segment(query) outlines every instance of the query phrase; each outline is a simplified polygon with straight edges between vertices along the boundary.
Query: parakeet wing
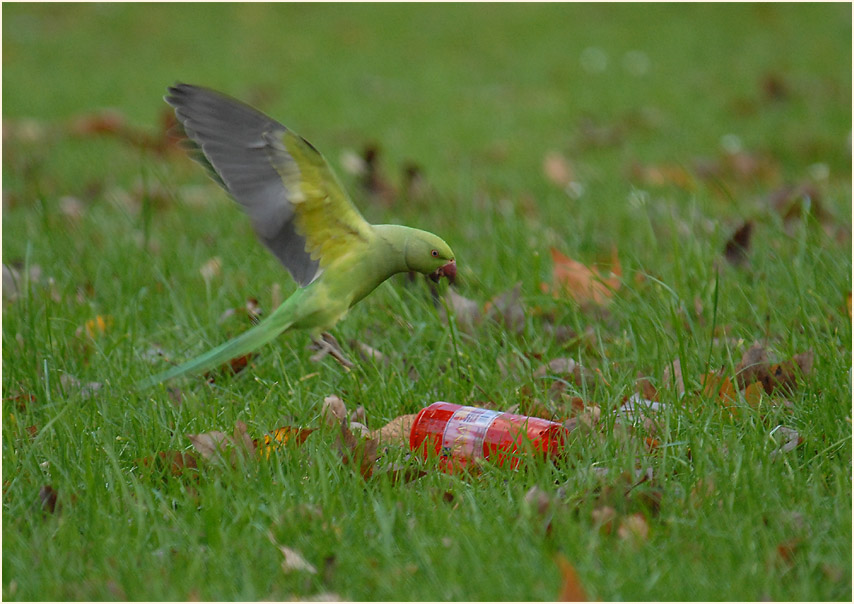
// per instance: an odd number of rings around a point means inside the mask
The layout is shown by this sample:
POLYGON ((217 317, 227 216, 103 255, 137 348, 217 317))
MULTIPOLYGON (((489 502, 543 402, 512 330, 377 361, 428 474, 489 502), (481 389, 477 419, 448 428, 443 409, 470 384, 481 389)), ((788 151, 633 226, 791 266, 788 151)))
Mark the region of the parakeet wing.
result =
POLYGON ((259 237, 290 272, 299 285, 309 284, 323 267, 339 256, 371 241, 371 228, 352 203, 321 154, 309 143, 274 120, 245 104, 209 89, 183 84, 170 87, 166 101, 175 108, 176 115, 187 135, 203 156, 196 158, 216 176, 216 180, 242 205, 259 237))

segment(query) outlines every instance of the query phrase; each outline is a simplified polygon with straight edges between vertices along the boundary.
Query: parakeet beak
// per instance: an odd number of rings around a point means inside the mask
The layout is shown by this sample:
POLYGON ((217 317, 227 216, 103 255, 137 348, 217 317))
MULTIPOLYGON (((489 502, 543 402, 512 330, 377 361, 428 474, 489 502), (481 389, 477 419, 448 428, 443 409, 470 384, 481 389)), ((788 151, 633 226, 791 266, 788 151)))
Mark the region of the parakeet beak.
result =
POLYGON ((454 260, 441 267, 428 276, 435 282, 438 282, 441 277, 446 277, 450 283, 454 283, 456 276, 456 264, 454 260))

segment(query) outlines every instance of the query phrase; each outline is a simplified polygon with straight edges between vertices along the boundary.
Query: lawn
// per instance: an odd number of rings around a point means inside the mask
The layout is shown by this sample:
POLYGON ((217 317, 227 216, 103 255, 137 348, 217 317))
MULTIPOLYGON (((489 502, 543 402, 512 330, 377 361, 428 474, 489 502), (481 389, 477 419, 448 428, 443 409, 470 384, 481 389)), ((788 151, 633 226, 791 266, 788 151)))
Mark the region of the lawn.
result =
POLYGON ((233 600, 334 598, 348 600, 553 600, 572 596, 603 600, 848 600, 852 599, 851 8, 849 4, 671 5, 3 4, 3 414, 3 600, 233 600), (135 382, 205 351, 246 329, 249 298, 267 315, 296 288, 289 275, 255 238, 247 218, 168 135, 164 90, 176 80, 205 85, 246 100, 307 138, 324 153, 369 223, 400 223, 438 233, 456 252, 460 279, 451 287, 396 275, 353 309, 334 333, 357 366, 349 372, 329 358, 314 361, 306 333, 289 333, 257 351, 243 371, 185 378, 138 393, 135 382), (369 476, 343 458, 339 432, 321 414, 328 396, 337 396, 373 430, 438 400, 547 417, 573 428, 565 452, 555 460, 530 460, 516 470, 485 461, 473 472, 446 473, 395 441, 383 442, 369 476), (232 434, 243 427, 254 440, 282 426, 315 430, 258 454, 236 450, 229 460, 207 459, 188 435, 232 434), (378 150, 374 190, 357 174, 358 159, 369 145, 378 150), (406 166, 415 166, 420 179, 408 185, 406 166))

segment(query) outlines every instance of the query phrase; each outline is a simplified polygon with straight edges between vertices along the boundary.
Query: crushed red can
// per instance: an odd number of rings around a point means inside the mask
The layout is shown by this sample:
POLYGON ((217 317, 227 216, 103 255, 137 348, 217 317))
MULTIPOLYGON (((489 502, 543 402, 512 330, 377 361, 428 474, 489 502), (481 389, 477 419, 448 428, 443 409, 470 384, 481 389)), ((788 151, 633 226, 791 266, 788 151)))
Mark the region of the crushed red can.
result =
POLYGON ((479 459, 489 459, 500 466, 509 461, 511 469, 517 468, 523 456, 533 454, 554 457, 564 448, 568 431, 562 424, 539 418, 444 402, 436 402, 418 412, 410 431, 410 450, 421 451, 424 457, 438 456, 442 469, 451 470, 455 467, 464 467, 479 459))

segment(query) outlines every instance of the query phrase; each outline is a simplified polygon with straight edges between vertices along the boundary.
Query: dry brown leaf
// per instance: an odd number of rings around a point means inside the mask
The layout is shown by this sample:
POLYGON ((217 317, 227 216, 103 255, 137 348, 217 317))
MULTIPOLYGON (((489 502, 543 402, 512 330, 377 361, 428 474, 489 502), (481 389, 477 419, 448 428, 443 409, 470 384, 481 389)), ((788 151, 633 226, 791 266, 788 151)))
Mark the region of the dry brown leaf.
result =
POLYGON ((220 257, 216 256, 211 258, 200 267, 199 271, 204 281, 209 282, 220 275, 222 270, 222 261, 220 257))
POLYGON ((735 266, 742 266, 747 263, 750 246, 752 231, 753 233, 754 224, 752 220, 747 220, 739 227, 725 245, 724 256, 729 263, 735 266))
POLYGON ((798 378, 809 376, 812 372, 814 356, 812 350, 795 355, 790 359, 781 363, 773 364, 769 363, 767 349, 756 341, 746 353, 736 368, 736 379, 740 388, 746 388, 749 384, 759 381, 763 386, 767 395, 779 389, 791 392, 795 388, 798 378))
MULTIPOLYGON (((448 288, 446 298, 448 305, 452 311, 459 329, 464 333, 469 335, 473 335, 477 326, 483 321, 483 314, 478 303, 457 293, 454 288, 448 288)), ((448 319, 444 308, 439 312, 447 323, 448 319)))
POLYGON ((570 602, 589 601, 586 591, 585 591, 573 566, 566 558, 563 554, 558 554, 556 558, 558 567, 562 578, 561 590, 558 597, 558 601, 570 602))
POLYGON ((219 431, 197 434, 188 434, 187 437, 201 456, 205 459, 211 461, 225 461, 231 465, 235 465, 238 459, 249 459, 255 454, 255 444, 247 432, 247 425, 242 422, 237 422, 232 436, 219 431))
POLYGON ((282 564, 282 569, 287 573, 294 571, 305 572, 312 574, 317 574, 317 570, 313 565, 306 561, 304 557, 300 553, 293 549, 279 544, 277 547, 284 557, 282 564))
POLYGON ((355 466, 365 480, 369 479, 373 473, 375 463, 378 457, 378 441, 371 438, 363 439, 355 437, 348 427, 346 418, 340 422, 340 431, 336 437, 335 444, 344 464, 355 466))
POLYGON ((78 337, 84 334, 88 337, 93 339, 103 334, 114 325, 114 319, 110 316, 103 316, 99 315, 85 322, 83 326, 77 329, 76 334, 78 337))
POLYGON ((39 497, 41 509, 51 514, 61 511, 61 504, 58 504, 58 492, 50 485, 43 485, 39 491, 39 497))
POLYGON ((552 360, 536 369, 533 374, 533 378, 542 378, 548 376, 557 376, 567 378, 571 378, 576 385, 581 386, 585 380, 589 382, 595 379, 595 375, 593 371, 585 368, 573 359, 566 357, 561 357, 552 360))
POLYGON ((675 387, 679 398, 683 396, 685 392, 685 384, 682 376, 681 363, 680 359, 676 358, 665 368, 663 375, 662 382, 665 387, 675 387))
POLYGON ((397 192, 395 187, 385 176, 379 166, 379 157, 380 153, 379 148, 375 145, 367 145, 364 149, 362 157, 363 159, 365 171, 361 181, 362 186, 372 200, 380 205, 389 206, 393 204, 397 197, 397 192))
POLYGON ((215 383, 216 381, 217 373, 224 375, 235 375, 247 368, 255 353, 250 353, 243 355, 232 359, 220 366, 216 372, 212 371, 205 372, 203 376, 208 383, 215 383))
POLYGON ((390 362, 384 354, 378 350, 358 340, 352 339, 350 342, 350 346, 356 349, 360 357, 363 361, 386 365, 390 365, 390 362))
MULTIPOLYGON (((782 363, 772 365, 769 370, 771 384, 773 389, 782 389, 789 392, 793 391, 797 383, 798 377, 808 377, 812 372, 814 357, 812 350, 795 355, 790 359, 782 363)), ((766 386, 766 392, 770 393, 767 384, 766 386)))
POLYGON ((350 413, 349 418, 351 422, 358 422, 363 424, 367 424, 366 413, 365 406, 359 405, 355 410, 350 413))
POLYGON ((639 395, 644 399, 650 401, 658 401, 658 394, 657 390, 649 378, 639 373, 636 382, 636 389, 639 395))
POLYGON ((558 295, 562 293, 567 294, 578 303, 582 305, 593 303, 600 306, 608 303, 620 286, 621 267, 614 249, 611 272, 606 276, 596 268, 592 269, 581 263, 566 256, 554 247, 550 249, 553 262, 553 294, 558 295))
POLYGON ((167 451, 160 452, 153 456, 137 460, 135 463, 139 466, 146 469, 153 474, 161 474, 168 470, 173 476, 181 476, 185 470, 196 470, 198 466, 196 457, 193 453, 180 451, 167 451))
POLYGON ((511 289, 495 296, 484 306, 484 314, 489 318, 504 326, 510 332, 516 334, 521 334, 524 329, 525 323, 525 312, 524 307, 521 301, 521 282, 517 282, 511 289))
POLYGON ((321 413, 321 418, 324 424, 330 427, 338 427, 347 417, 347 411, 344 403, 337 395, 331 395, 324 398, 321 413))
POLYGON ((771 431, 771 436, 781 444, 769 454, 772 460, 777 458, 783 454, 792 451, 803 442, 803 438, 799 434, 797 430, 780 425, 775 428, 771 431))
POLYGON ((231 317, 237 315, 244 316, 248 319, 250 323, 254 324, 258 323, 263 312, 257 299, 251 297, 246 300, 245 306, 227 309, 222 313, 218 319, 218 323, 222 323, 231 317))
POLYGON ((71 391, 75 391, 79 393, 82 399, 88 399, 92 397, 103 388, 103 384, 99 382, 83 382, 71 374, 62 374, 60 377, 60 383, 64 389, 71 391))
POLYGON ((630 177, 635 181, 645 186, 659 187, 671 185, 678 187, 684 190, 694 190, 696 186, 693 177, 690 172, 680 165, 675 164, 644 165, 637 163, 633 163, 629 170, 630 177))
POLYGON ((376 440, 383 444, 390 444, 408 447, 411 429, 417 414, 409 414, 397 417, 381 428, 371 432, 370 437, 372 440, 376 440))
POLYGON ((798 550, 803 543, 803 539, 800 537, 792 537, 777 545, 777 552, 781 560, 788 565, 794 565, 796 555, 798 550))
POLYGON ((649 534, 649 526, 643 514, 638 513, 634 513, 622 519, 617 532, 619 538, 625 540, 630 540, 637 543, 647 541, 649 534))
POLYGON ((614 507, 605 505, 592 510, 592 518, 593 522, 598 528, 599 532, 603 535, 609 535, 613 532, 617 517, 617 513, 614 507))
POLYGON ((551 506, 552 500, 551 496, 544 490, 535 485, 526 492, 524 499, 525 504, 539 516, 545 516, 551 506))
POLYGON ((269 458, 272 451, 280 448, 290 443, 300 446, 315 429, 309 428, 296 428, 289 426, 285 426, 277 429, 268 434, 264 435, 262 444, 257 440, 253 441, 259 456, 269 458))
POLYGON ((552 151, 545 155, 543 162, 543 172, 549 181, 558 186, 564 189, 575 180, 575 171, 569 161, 562 155, 558 152, 552 151))
POLYGON ((89 136, 110 134, 115 135, 122 134, 125 130, 127 126, 125 116, 115 109, 107 109, 98 112, 77 116, 71 122, 69 126, 69 130, 72 135, 81 136, 89 136))
POLYGON ((736 368, 736 378, 739 388, 743 388, 753 382, 759 381, 763 383, 767 381, 768 363, 768 355, 766 347, 758 342, 754 342, 754 344, 745 352, 736 368))

